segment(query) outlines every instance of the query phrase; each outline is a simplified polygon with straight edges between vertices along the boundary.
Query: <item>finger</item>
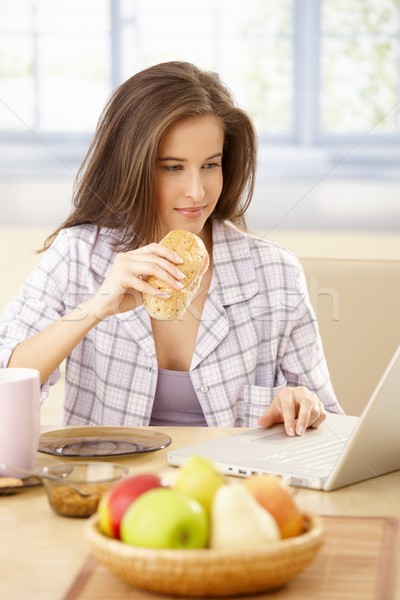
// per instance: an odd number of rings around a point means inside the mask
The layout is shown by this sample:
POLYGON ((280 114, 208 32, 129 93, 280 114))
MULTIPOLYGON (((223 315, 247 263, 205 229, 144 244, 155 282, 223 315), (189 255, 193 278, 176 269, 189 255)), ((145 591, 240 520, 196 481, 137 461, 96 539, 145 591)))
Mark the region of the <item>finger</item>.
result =
MULTIPOLYGON (((122 267, 120 267, 121 277, 125 282, 125 287, 132 287, 143 293, 146 289, 138 282, 145 282, 150 275, 164 284, 177 290, 181 290, 185 287, 181 281, 186 276, 173 265, 167 261, 157 257, 141 256, 138 262, 136 254, 136 258, 124 256, 122 267)), ((157 290, 157 280, 154 286, 157 290)))
POLYGON ((260 417, 259 416, 258 423, 259 425, 265 428, 268 428, 273 425, 282 422, 282 414, 277 404, 272 403, 260 417))
POLYGON ((317 428, 325 421, 326 417, 327 417, 326 412, 324 405, 320 402, 320 410, 319 415, 309 426, 312 428, 317 428))
POLYGON ((144 246, 135 250, 131 251, 131 253, 142 254, 153 254, 161 257, 166 259, 167 261, 178 264, 182 264, 184 262, 182 258, 171 250, 157 243, 153 243, 146 246, 144 246))
POLYGON ((141 294, 149 295, 157 297, 161 299, 166 299, 171 298, 171 293, 168 288, 162 289, 160 287, 156 287, 150 284, 145 283, 145 284, 142 290, 139 290, 143 293, 141 294))
POLYGON ((300 407, 299 414, 297 421, 296 428, 296 434, 301 436, 302 435, 303 435, 308 426, 309 421, 310 409, 308 406, 303 403, 302 403, 300 407))
POLYGON ((137 256, 128 258, 128 262, 129 268, 133 271, 136 276, 140 275, 142 279, 151 275, 178 289, 182 289, 183 286, 176 286, 177 281, 180 281, 186 277, 175 265, 168 261, 155 255, 154 254, 140 256, 140 262, 137 256))
POLYGON ((295 436, 295 421, 296 411, 295 398, 291 389, 289 388, 282 388, 275 397, 265 413, 259 418, 259 424, 266 428, 276 423, 284 423, 285 429, 288 436, 295 436))
POLYGON ((155 290, 164 291, 170 291, 163 288, 172 288, 179 291, 183 290, 185 286, 181 281, 179 281, 167 273, 159 267, 155 266, 149 270, 148 275, 152 275, 155 279, 151 283, 147 284, 155 290))
POLYGON ((306 429, 319 419, 321 414, 323 405, 319 400, 316 394, 312 392, 307 388, 303 387, 298 387, 293 390, 300 407, 299 409, 296 430, 297 435, 303 435, 306 429))
POLYGON ((282 409, 283 421, 287 435, 291 436, 295 436, 295 435, 297 404, 296 396, 294 394, 291 388, 285 388, 280 392, 281 396, 281 401, 282 409))
POLYGON ((133 275, 129 274, 121 280, 121 284, 124 289, 124 293, 130 293, 133 291, 137 291, 143 294, 155 296, 166 299, 171 297, 171 290, 167 288, 162 289, 151 284, 147 283, 145 276, 137 275, 133 275))

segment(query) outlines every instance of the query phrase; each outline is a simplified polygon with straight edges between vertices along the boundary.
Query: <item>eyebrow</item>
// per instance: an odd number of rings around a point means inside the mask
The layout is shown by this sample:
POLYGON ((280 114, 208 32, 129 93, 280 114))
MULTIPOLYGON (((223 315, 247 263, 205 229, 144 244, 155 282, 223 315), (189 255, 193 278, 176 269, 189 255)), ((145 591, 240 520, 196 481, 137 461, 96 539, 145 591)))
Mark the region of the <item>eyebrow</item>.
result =
MULTIPOLYGON (((166 156, 168 157, 163 157, 156 159, 159 161, 172 161, 183 162, 187 162, 187 159, 183 158, 176 157, 170 156, 166 156)), ((222 152, 220 152, 206 158, 205 160, 210 160, 218 157, 222 157, 223 156, 222 152)))

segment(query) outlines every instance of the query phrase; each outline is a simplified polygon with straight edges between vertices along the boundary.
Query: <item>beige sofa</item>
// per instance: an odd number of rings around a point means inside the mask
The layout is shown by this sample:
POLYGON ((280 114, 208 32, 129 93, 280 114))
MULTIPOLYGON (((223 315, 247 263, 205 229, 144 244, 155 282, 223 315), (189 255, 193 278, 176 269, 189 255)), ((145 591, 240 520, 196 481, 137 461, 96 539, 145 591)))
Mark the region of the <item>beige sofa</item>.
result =
MULTIPOLYGON (((400 340, 400 237, 392 235, 379 235, 334 233, 290 232, 277 231, 268 233, 266 237, 288 248, 300 257, 306 274, 311 300, 315 308, 327 359, 336 393, 345 411, 350 414, 359 414, 371 394, 400 340)), ((33 252, 43 241, 49 231, 41 229, 0 228, 0 312, 38 261, 38 257, 33 252)), ((42 424, 61 424, 63 384, 62 380, 53 388, 43 407, 42 424)))
POLYGON ((390 359, 400 342, 400 235, 355 233, 270 232, 267 237, 282 244, 300 257, 306 275, 311 302, 315 309, 328 364, 336 393, 346 413, 359 415, 379 381, 390 359))

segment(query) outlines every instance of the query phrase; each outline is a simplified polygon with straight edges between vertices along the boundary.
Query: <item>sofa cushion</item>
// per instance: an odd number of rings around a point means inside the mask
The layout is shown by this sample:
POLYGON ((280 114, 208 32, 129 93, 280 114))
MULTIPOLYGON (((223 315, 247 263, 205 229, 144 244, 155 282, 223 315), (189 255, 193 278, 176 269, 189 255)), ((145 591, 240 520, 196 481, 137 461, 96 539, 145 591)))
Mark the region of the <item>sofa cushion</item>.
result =
POLYGON ((373 391, 400 341, 400 260, 356 260, 334 259, 302 258, 301 261, 306 275, 310 298, 316 312, 326 357, 337 396, 346 413, 359 415, 373 391))

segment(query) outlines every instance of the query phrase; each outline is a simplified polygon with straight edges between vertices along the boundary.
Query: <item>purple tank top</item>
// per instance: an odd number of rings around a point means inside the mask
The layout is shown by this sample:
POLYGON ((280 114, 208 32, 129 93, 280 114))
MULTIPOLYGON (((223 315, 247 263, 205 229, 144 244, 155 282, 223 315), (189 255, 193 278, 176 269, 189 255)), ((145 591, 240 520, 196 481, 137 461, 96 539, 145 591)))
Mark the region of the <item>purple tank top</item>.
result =
POLYGON ((158 378, 156 391, 150 423, 150 425, 165 426, 207 426, 204 415, 190 378, 189 372, 185 371, 175 371, 162 369, 158 369, 158 378))

